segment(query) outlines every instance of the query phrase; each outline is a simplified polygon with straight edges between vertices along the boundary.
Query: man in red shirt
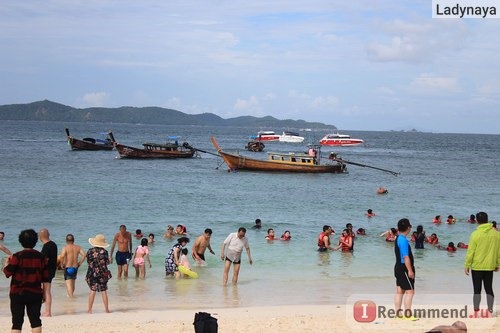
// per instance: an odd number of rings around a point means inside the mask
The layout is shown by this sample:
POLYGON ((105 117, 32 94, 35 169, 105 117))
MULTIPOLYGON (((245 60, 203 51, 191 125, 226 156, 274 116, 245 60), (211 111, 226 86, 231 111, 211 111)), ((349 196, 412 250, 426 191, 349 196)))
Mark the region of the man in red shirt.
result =
POLYGON ((29 319, 33 333, 38 333, 42 332, 42 323, 40 317, 43 298, 43 284, 48 282, 49 278, 48 263, 44 255, 38 251, 33 249, 38 241, 38 235, 32 228, 21 232, 19 236, 19 242, 23 246, 23 250, 18 252, 7 258, 3 269, 4 273, 7 278, 11 277, 10 291, 9 296, 10 296, 12 319, 12 331, 17 331, 21 332, 24 319, 25 308, 29 319))

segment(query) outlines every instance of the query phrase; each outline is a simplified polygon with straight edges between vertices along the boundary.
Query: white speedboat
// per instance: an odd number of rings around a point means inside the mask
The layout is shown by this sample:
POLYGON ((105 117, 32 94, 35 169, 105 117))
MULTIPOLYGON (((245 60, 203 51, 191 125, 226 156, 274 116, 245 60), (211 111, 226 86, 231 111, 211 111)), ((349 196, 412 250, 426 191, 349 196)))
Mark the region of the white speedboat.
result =
POLYGON ((289 131, 284 131, 282 135, 278 137, 280 142, 296 143, 300 143, 304 141, 304 137, 300 136, 298 133, 289 131))
POLYGON ((280 135, 277 134, 273 131, 259 131, 256 136, 252 136, 250 137, 256 141, 279 141, 280 135))
POLYGON ((355 146, 363 144, 365 142, 361 139, 357 139, 353 138, 346 134, 332 133, 333 134, 328 134, 323 137, 320 141, 321 146, 322 145, 329 146, 355 146))

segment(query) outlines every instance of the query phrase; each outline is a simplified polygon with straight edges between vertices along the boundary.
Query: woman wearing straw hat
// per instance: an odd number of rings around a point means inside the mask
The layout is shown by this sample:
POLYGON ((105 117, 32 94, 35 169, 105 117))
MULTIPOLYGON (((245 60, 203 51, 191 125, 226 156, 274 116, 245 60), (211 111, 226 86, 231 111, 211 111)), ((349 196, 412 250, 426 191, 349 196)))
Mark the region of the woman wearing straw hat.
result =
POLYGON ((92 308, 96 293, 101 291, 104 308, 106 313, 110 313, 108 306, 107 283, 111 277, 111 273, 107 266, 110 262, 108 251, 105 249, 110 246, 106 241, 104 235, 98 234, 93 238, 89 238, 89 243, 93 246, 87 252, 86 256, 88 265, 88 268, 86 278, 87 283, 90 289, 88 305, 88 313, 92 313, 92 308))

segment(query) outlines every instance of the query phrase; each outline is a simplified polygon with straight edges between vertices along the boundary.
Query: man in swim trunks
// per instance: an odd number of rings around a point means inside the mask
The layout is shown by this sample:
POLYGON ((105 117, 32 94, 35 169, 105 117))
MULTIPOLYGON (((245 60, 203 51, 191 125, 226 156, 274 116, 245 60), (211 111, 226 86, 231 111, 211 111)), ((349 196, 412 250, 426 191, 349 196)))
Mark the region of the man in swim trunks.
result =
POLYGON ((205 258, 204 254, 206 249, 208 248, 210 252, 210 253, 215 254, 211 247, 210 242, 212 231, 210 228, 206 228, 208 229, 205 229, 204 234, 199 236, 195 241, 192 248, 192 256, 195 261, 202 265, 205 260, 205 258))
POLYGON ((123 273, 124 278, 128 278, 128 263, 132 256, 132 237, 130 232, 128 232, 125 225, 120 225, 119 232, 115 234, 112 245, 111 249, 110 258, 110 263, 112 263, 114 250, 116 244, 118 243, 117 251, 116 256, 116 263, 118 266, 118 279, 121 279, 123 273))
POLYGON ((247 253, 250 266, 253 262, 251 256, 249 244, 248 240, 245 236, 247 230, 243 227, 238 228, 238 232, 229 234, 225 240, 222 245, 221 254, 221 259, 225 261, 225 264, 223 276, 223 284, 227 285, 229 271, 232 263, 233 265, 233 274, 232 283, 237 284, 238 277, 241 263, 241 255, 244 247, 247 253))
POLYGON ((74 237, 71 233, 66 236, 66 245, 63 247, 60 258, 61 262, 61 266, 64 270, 64 277, 66 285, 67 293, 67 297, 74 298, 75 282, 77 275, 78 269, 85 260, 86 259, 86 255, 81 246, 74 244, 74 237))
POLYGON ((415 271, 414 260, 409 242, 406 237, 410 232, 412 227, 409 220, 405 218, 398 221, 398 235, 396 239, 395 252, 396 262, 394 268, 394 273, 396 280, 396 294, 394 299, 396 314, 398 317, 410 320, 418 320, 412 314, 411 309, 413 296, 414 296, 415 271), (403 300, 405 309, 403 312, 402 308, 403 300))

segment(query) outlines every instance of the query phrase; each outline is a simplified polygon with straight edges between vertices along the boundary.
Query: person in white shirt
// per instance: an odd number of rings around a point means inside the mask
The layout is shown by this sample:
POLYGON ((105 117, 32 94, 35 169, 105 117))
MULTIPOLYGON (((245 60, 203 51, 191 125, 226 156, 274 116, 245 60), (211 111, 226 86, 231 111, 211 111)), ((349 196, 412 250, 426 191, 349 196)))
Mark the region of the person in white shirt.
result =
POLYGON ((241 257, 244 247, 247 253, 250 266, 253 262, 251 256, 249 244, 248 240, 245 236, 247 230, 243 227, 238 228, 238 232, 229 234, 225 240, 222 245, 221 254, 221 259, 225 261, 224 271, 223 276, 223 284, 227 286, 228 277, 231 265, 233 263, 233 274, 232 283, 237 284, 238 277, 241 263, 241 257))

